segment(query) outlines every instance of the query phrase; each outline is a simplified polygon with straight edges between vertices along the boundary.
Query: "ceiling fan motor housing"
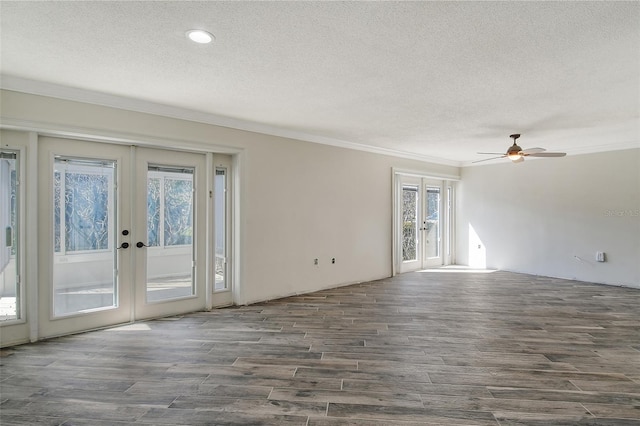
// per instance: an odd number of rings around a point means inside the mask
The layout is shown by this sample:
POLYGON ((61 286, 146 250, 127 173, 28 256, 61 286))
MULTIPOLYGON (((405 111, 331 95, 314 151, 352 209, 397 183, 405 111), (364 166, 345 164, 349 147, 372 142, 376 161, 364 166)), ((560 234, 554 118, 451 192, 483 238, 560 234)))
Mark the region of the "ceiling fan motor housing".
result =
POLYGON ((507 151, 506 155, 508 156, 512 156, 519 155, 519 154, 522 150, 522 148, 516 144, 516 140, 522 135, 518 134, 511 134, 510 136, 513 140, 513 144, 507 151))
POLYGON ((511 147, 510 146, 506 154, 506 156, 520 153, 522 150, 522 148, 515 143, 515 140, 514 143, 511 147))

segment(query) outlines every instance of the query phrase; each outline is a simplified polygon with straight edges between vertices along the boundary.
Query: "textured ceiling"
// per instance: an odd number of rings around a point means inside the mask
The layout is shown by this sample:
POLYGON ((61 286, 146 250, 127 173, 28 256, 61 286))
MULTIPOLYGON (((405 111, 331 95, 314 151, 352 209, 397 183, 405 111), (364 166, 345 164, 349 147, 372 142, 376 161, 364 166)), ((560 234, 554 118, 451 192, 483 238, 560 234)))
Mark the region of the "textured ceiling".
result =
POLYGON ((53 2, 1 1, 1 68, 3 87, 12 88, 7 82, 22 81, 21 88, 46 83, 146 101, 261 125, 277 134, 279 129, 309 140, 353 143, 465 163, 482 158, 476 151, 506 151, 511 133, 523 133, 519 143, 524 148, 536 146, 576 153, 640 145, 640 2, 157 2, 53 2), (217 36, 212 45, 195 45, 185 38, 186 29, 204 28, 217 36))

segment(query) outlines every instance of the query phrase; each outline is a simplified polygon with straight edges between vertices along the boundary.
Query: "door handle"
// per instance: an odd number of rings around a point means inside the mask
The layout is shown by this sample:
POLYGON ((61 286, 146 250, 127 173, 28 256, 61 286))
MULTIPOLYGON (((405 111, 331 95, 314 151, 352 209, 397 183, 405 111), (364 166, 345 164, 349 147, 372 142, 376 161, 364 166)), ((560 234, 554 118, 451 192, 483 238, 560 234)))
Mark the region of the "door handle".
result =
POLYGON ((145 247, 150 247, 142 242, 137 242, 136 245, 136 247, 140 248, 145 247))
POLYGON ((118 249, 126 249, 128 248, 130 244, 127 242, 123 242, 120 247, 115 248, 118 249))

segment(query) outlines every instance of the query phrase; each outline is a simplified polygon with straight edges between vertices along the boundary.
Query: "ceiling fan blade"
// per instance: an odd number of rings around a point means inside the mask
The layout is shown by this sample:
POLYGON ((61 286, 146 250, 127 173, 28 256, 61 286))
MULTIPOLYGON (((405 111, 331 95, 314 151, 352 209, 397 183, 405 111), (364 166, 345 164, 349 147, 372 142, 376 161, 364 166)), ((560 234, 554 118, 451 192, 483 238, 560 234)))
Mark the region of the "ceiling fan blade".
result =
POLYGON ((540 153, 536 153, 528 154, 528 156, 537 157, 562 157, 566 156, 566 153, 556 152, 538 152, 540 153))
POLYGON ((486 152, 485 152, 479 152, 476 154, 490 155, 492 155, 507 156, 503 153, 486 152))
POLYGON ((472 163, 477 163, 487 161, 493 160, 506 157, 505 155, 502 155, 498 157, 494 157, 480 160, 473 161, 472 163))
POLYGON ((528 155, 536 153, 538 153, 546 151, 546 149, 537 147, 533 148, 529 148, 522 151, 522 152, 524 155, 528 155))

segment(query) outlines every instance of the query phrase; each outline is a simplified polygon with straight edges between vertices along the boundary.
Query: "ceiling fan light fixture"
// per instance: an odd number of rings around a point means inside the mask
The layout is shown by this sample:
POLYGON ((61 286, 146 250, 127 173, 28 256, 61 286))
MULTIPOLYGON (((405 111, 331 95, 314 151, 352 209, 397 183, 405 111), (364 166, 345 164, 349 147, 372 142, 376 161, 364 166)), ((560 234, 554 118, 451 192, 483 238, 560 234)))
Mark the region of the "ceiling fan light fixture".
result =
POLYGON ((510 160, 515 161, 521 158, 522 158, 522 154, 519 152, 511 152, 507 154, 507 156, 510 160))
POLYGON ((510 160, 514 161, 519 159, 523 157, 522 148, 515 143, 515 138, 513 144, 508 150, 506 154, 506 155, 510 160))

